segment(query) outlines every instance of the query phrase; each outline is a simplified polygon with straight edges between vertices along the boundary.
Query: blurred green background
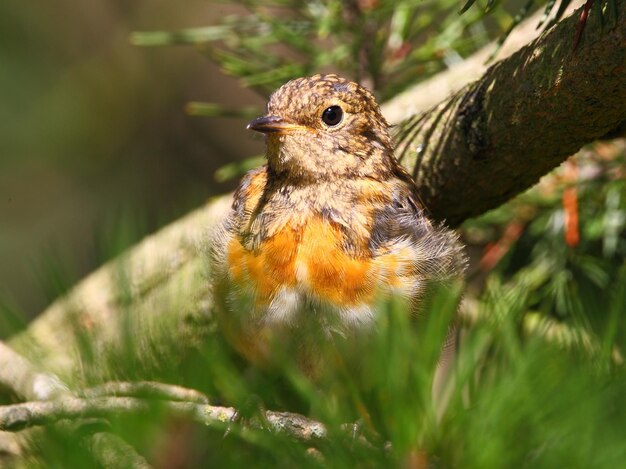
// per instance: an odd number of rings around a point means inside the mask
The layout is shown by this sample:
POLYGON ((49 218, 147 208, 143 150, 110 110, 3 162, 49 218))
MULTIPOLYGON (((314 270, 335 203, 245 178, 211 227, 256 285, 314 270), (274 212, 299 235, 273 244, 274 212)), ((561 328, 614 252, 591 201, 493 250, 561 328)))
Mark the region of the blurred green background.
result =
POLYGON ((210 24, 234 9, 230 6, 194 0, 186 1, 183 9, 177 2, 130 0, 59 1, 34 5, 14 0, 0 2, 0 298, 5 307, 32 317, 80 278, 135 241, 204 202, 209 196, 229 190, 234 183, 218 185, 212 173, 225 163, 260 153, 263 143, 245 131, 245 120, 189 117, 183 107, 190 100, 217 102, 230 106, 264 103, 263 97, 241 87, 191 47, 141 48, 131 45, 129 37, 133 31, 159 29, 170 30, 210 24))

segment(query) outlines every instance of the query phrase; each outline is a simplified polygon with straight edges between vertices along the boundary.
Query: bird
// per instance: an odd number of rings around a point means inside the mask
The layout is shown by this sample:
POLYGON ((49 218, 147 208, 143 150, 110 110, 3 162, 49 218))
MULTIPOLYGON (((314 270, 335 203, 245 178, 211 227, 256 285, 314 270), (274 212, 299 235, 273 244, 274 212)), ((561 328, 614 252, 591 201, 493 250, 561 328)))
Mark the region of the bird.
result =
POLYGON ((377 317, 381 314, 380 299, 398 296, 406 300, 411 314, 416 312, 429 285, 458 279, 463 276, 466 260, 458 235, 441 223, 432 221, 420 201, 415 181, 395 159, 390 127, 371 92, 355 82, 334 74, 318 74, 289 81, 271 94, 264 115, 251 121, 246 128, 265 135, 267 164, 248 172, 235 190, 231 210, 214 232, 211 241, 211 278, 217 321, 228 342, 251 363, 265 367, 277 366, 287 357, 308 376, 315 377, 329 363, 324 351, 337 340, 352 340, 375 328, 377 317))

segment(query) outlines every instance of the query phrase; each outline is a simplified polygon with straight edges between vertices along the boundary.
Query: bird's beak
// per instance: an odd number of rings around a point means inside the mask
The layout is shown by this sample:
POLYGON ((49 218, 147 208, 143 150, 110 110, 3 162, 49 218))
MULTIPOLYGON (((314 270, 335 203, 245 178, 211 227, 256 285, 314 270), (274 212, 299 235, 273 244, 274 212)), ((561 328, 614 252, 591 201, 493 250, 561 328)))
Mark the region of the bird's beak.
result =
POLYGON ((302 126, 289 122, 278 116, 264 116, 255 119, 248 123, 246 128, 252 130, 267 134, 272 133, 285 134, 295 130, 302 129, 302 126))

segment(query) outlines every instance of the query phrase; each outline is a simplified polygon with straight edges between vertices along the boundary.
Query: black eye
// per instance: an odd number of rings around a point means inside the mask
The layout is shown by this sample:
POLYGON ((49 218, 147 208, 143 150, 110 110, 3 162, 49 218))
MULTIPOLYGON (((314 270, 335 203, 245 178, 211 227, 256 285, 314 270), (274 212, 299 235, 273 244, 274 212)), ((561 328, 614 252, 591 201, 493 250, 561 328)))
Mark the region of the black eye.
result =
POLYGON ((328 108, 323 111, 322 116, 322 121, 329 126, 335 126, 340 123, 343 117, 343 111, 340 106, 335 105, 328 108))

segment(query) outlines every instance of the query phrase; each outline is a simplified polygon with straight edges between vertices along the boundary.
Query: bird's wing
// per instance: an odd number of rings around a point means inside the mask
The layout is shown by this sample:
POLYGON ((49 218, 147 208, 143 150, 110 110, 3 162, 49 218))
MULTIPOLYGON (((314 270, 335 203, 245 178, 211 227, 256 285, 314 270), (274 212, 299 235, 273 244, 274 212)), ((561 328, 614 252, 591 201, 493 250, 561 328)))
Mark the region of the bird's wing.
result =
POLYGON ((427 218, 425 210, 419 202, 414 186, 398 178, 392 186, 390 201, 377 209, 374 213, 372 232, 370 240, 370 249, 375 258, 390 253, 402 253, 404 262, 410 262, 412 271, 422 279, 437 281, 459 277, 464 271, 466 262, 462 247, 457 234, 440 223, 433 222, 427 218))

